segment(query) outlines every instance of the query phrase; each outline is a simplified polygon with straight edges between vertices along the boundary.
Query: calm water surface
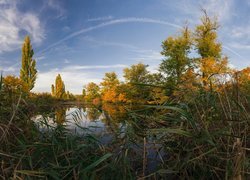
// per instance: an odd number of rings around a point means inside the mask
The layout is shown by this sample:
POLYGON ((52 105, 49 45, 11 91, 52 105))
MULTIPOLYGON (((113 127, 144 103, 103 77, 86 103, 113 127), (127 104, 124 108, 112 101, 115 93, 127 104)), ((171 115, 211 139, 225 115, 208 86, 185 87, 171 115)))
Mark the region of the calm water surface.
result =
MULTIPOLYGON (((127 114, 126 108, 122 106, 104 105, 101 110, 93 107, 78 107, 74 106, 72 107, 64 106, 56 107, 54 112, 50 115, 43 115, 39 114, 33 118, 40 131, 49 131, 60 124, 65 126, 69 133, 80 135, 91 134, 96 136, 102 144, 107 145, 111 145, 113 149, 117 149, 118 152, 120 148, 126 146, 133 149, 138 156, 142 156, 143 152, 143 145, 144 147, 143 137, 138 136, 134 137, 134 135, 130 136, 131 127, 133 123, 127 123, 129 118, 127 114), (125 142, 124 139, 130 139, 129 142, 125 142), (48 125, 45 125, 44 122, 47 122, 48 125)), ((148 164, 147 164, 149 172, 153 172, 154 170, 160 162, 162 157, 165 153, 161 151, 161 144, 155 143, 150 136, 147 140, 147 152, 148 164)))

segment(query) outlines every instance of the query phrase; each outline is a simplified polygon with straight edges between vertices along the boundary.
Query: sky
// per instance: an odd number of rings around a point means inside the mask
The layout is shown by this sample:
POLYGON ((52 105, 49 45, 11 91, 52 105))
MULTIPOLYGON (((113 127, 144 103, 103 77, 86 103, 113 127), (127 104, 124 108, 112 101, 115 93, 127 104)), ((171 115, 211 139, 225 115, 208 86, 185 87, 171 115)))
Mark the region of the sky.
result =
POLYGON ((18 76, 21 64, 21 49, 25 35, 30 36, 37 63, 38 74, 35 86, 32 92, 51 92, 51 83, 54 83, 56 75, 60 73, 65 84, 67 90, 76 94, 80 94, 84 85, 90 82, 94 82, 99 83, 104 76, 105 72, 116 72, 122 81, 123 68, 141 62, 150 66, 148 68, 152 73, 156 71, 163 58, 160 53, 161 51, 161 44, 168 36, 176 36, 184 25, 188 25, 192 29, 199 24, 202 13, 201 9, 206 9, 210 17, 217 17, 220 27, 218 31, 218 39, 223 45, 223 54, 229 57, 230 65, 238 69, 241 69, 250 65, 250 24, 250 0, 130 0, 19 0, 0 0, 0 71, 5 75, 12 74, 18 76))

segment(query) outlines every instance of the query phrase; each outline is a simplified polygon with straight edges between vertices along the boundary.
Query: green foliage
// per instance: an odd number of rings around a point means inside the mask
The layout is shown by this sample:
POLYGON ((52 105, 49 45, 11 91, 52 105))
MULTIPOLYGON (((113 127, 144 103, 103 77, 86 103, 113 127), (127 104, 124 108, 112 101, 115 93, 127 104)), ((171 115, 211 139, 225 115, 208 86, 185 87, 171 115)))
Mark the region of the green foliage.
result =
POLYGON ((162 47, 163 49, 161 53, 163 55, 166 57, 162 62, 159 69, 163 73, 167 76, 167 81, 172 82, 173 86, 174 86, 180 83, 183 75, 190 66, 191 64, 191 59, 187 56, 190 52, 192 43, 191 37, 191 33, 186 26, 182 31, 182 33, 180 36, 173 38, 175 37, 170 37, 162 43, 162 47))
POLYGON ((28 87, 28 91, 30 91, 34 87, 37 75, 36 65, 36 61, 33 58, 34 53, 32 47, 29 36, 26 36, 24 42, 22 50, 22 60, 20 72, 20 78, 23 82, 28 87))
POLYGON ((146 83, 147 81, 147 76, 149 73, 146 68, 149 66, 147 65, 145 65, 141 63, 138 64, 134 65, 133 65, 129 68, 125 68, 124 71, 124 77, 126 82, 131 83, 146 83))
POLYGON ((95 83, 91 82, 92 83, 87 84, 86 89, 86 93, 85 100, 88 102, 93 102, 93 100, 98 99, 100 99, 101 95, 100 97, 100 90, 99 86, 95 83))
MULTIPOLYGON (((79 126, 80 120, 76 121, 77 127, 83 130, 84 135, 73 134, 67 127, 66 108, 57 108, 54 112, 53 108, 49 107, 56 125, 50 125, 49 119, 44 118, 39 125, 30 118, 48 108, 47 105, 58 103, 62 99, 72 99, 76 98, 69 91, 65 92, 65 86, 59 73, 56 78, 55 85, 51 86, 52 95, 44 93, 40 94, 29 93, 25 100, 21 96, 23 92, 29 92, 34 86, 36 75, 35 60, 32 59, 33 53, 29 38, 26 36, 22 51, 22 67, 20 73, 20 79, 13 76, 0 77, 0 147, 1 163, 0 178, 25 179, 37 178, 54 179, 119 179, 144 179, 148 178, 161 179, 167 178, 178 179, 240 179, 249 174, 249 127, 250 119, 249 99, 244 97, 250 93, 250 69, 248 68, 230 74, 224 79, 220 75, 228 71, 227 58, 222 58, 221 45, 217 40, 218 23, 207 16, 206 11, 202 19, 202 24, 197 26, 193 34, 185 27, 179 36, 167 38, 162 44, 162 53, 165 57, 160 66, 161 73, 150 74, 146 65, 140 63, 124 69, 125 82, 120 82, 114 72, 106 73, 101 84, 102 90, 96 83, 89 83, 79 96, 94 105, 98 104, 98 108, 88 108, 84 107, 88 120, 95 120, 102 117, 102 122, 107 124, 106 130, 112 134, 112 142, 108 144, 102 144, 96 136, 88 134, 88 128, 79 126), (160 160, 155 162, 158 166, 150 172, 150 161, 152 150, 160 160), (122 102, 122 108, 118 106, 113 107, 108 104, 101 103, 101 99, 110 102, 122 102), (190 51, 196 49, 200 57, 193 59, 189 57, 190 51), (134 107, 135 104, 153 104, 138 107, 134 107), (46 127, 42 131, 34 125, 46 127), (225 80, 222 84, 214 80, 225 80), (214 75, 218 75, 217 79, 214 75)), ((79 115, 72 115, 74 120, 79 115)))
POLYGON ((221 43, 217 42, 217 31, 219 27, 218 23, 217 21, 212 19, 207 15, 206 11, 204 11, 204 16, 201 18, 202 24, 197 26, 195 31, 194 38, 198 52, 201 56, 203 58, 212 57, 216 58, 220 58, 221 56, 221 43))
POLYGON ((124 71, 124 76, 126 83, 127 84, 123 84, 123 88, 122 90, 126 95, 128 102, 137 103, 146 103, 148 97, 150 92, 150 88, 145 86, 142 86, 139 84, 144 83, 149 83, 149 72, 147 69, 148 65, 145 65, 141 63, 137 63, 139 64, 131 65, 131 67, 129 68, 125 68, 124 71))

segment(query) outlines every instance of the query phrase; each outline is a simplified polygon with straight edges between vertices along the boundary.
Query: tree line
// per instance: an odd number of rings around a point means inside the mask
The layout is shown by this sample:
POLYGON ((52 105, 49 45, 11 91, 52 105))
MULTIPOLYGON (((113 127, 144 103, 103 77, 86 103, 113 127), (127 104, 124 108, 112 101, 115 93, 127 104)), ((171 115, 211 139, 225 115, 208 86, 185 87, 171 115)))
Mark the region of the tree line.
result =
MULTIPOLYGON (((191 30, 188 26, 184 26, 180 32, 176 36, 171 36, 162 42, 162 49, 161 53, 164 57, 159 66, 157 74, 148 72, 148 65, 141 63, 133 65, 123 70, 123 76, 125 80, 122 83, 115 72, 110 72, 106 73, 100 85, 92 82, 83 87, 81 98, 87 102, 100 104, 101 102, 122 103, 162 104, 168 100, 183 100, 192 99, 192 94, 197 91, 220 91, 220 86, 227 86, 230 80, 236 80, 243 92, 248 93, 250 89, 250 68, 246 68, 240 71, 233 69, 228 66, 228 57, 222 54, 222 45, 218 40, 218 36, 217 32, 219 27, 217 20, 208 16, 205 10, 201 19, 201 23, 191 30)), ((3 78, 4 89, 11 95, 20 93, 27 94, 33 89, 37 76, 36 62, 33 58, 34 52, 28 35, 24 41, 22 49, 22 56, 20 72, 20 77, 10 75, 3 78)), ((55 83, 51 85, 51 96, 58 99, 74 99, 77 97, 65 89, 65 85, 59 73, 56 78, 55 83)))
POLYGON ((222 54, 222 45, 218 40, 217 33, 219 25, 216 18, 210 18, 204 10, 204 14, 201 19, 201 23, 192 30, 186 26, 182 28, 178 35, 169 37, 162 42, 162 49, 161 53, 164 57, 159 66, 159 71, 156 73, 150 73, 147 69, 148 66, 140 63, 124 69, 124 82, 119 81, 115 72, 106 73, 105 76, 100 84, 90 83, 83 89, 83 95, 86 101, 97 101, 112 102, 161 104, 169 100, 180 101, 192 99, 194 93, 199 91, 221 91, 224 86, 230 86, 231 82, 237 82, 240 87, 242 92, 249 93, 250 73, 250 67, 239 71, 229 67, 228 62, 228 57, 222 54))

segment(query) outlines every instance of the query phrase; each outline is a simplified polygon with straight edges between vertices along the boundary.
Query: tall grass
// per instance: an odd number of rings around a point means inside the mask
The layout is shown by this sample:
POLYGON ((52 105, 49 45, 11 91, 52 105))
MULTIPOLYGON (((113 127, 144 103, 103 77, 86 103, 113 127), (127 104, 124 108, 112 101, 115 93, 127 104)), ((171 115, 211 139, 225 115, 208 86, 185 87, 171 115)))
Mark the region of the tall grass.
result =
MULTIPOLYGON (((30 119, 33 111, 29 99, 24 99, 19 95, 11 101, 0 89, 0 143, 0 157, 1 161, 0 172, 0 177, 8 179, 92 179, 248 179, 250 172, 249 148, 250 120, 250 111, 249 100, 241 92, 237 84, 231 83, 234 85, 223 86, 220 91, 206 91, 202 89, 193 93, 191 101, 175 101, 167 102, 162 105, 146 105, 135 110, 131 107, 125 107, 127 116, 120 116, 116 113, 112 112, 114 116, 108 116, 105 120, 106 124, 120 123, 120 127, 116 125, 117 131, 112 129, 113 139, 109 144, 103 144, 98 137, 91 133, 90 129, 79 126, 82 118, 81 113, 71 114, 74 120, 84 133, 74 134, 65 126, 66 122, 52 126, 46 117, 41 122, 44 128, 49 130, 40 131, 30 119), (111 118, 119 117, 119 121, 111 118)), ((41 101, 33 100, 32 103, 41 101)), ((0 88, 2 83, 0 78, 0 88)))
POLYGON ((202 89, 197 93, 193 93, 193 101, 171 104, 145 106, 153 110, 152 115, 141 114, 136 116, 137 121, 143 125, 147 133, 145 137, 156 136, 156 142, 162 144, 167 155, 159 168, 164 170, 174 178, 195 179, 244 179, 250 176, 249 153, 249 148, 250 142, 249 138, 250 130, 249 126, 250 120, 249 102, 244 95, 239 92, 239 88, 235 87, 229 88, 225 86, 221 92, 211 91, 203 91, 202 89))

